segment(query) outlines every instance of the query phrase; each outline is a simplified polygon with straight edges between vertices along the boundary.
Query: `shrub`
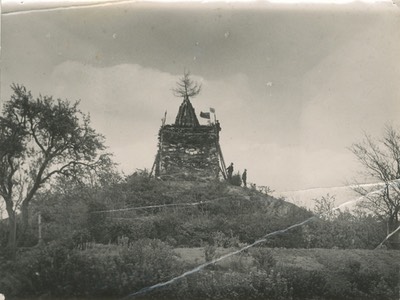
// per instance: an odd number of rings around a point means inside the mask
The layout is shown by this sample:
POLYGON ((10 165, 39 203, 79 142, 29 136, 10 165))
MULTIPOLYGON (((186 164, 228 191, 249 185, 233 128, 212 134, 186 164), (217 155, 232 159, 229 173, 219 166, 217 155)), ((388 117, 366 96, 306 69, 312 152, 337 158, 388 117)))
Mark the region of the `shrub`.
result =
POLYGON ((269 249, 261 248, 256 248, 252 249, 251 254, 254 260, 254 263, 258 270, 269 270, 274 267, 275 267, 276 263, 276 261, 273 256, 273 255, 269 249))
POLYGON ((209 262, 216 258, 216 247, 212 245, 208 245, 204 247, 204 253, 206 262, 209 262))
POLYGON ((323 298, 325 292, 325 288, 327 280, 325 271, 313 270, 306 270, 302 268, 296 267, 281 267, 278 269, 280 272, 282 277, 284 277, 287 281, 288 285, 291 289, 294 298, 299 299, 310 299, 319 297, 323 298))
POLYGON ((232 176, 230 180, 229 179, 230 184, 234 185, 235 186, 241 186, 242 182, 241 178, 240 173, 238 173, 233 175, 232 176))
POLYGON ((269 272, 255 272, 250 273, 246 272, 242 273, 236 271, 224 272, 212 270, 207 271, 194 274, 179 281, 172 287, 154 294, 152 298, 157 299, 161 298, 161 294, 168 299, 218 299, 222 300, 229 299, 261 299, 286 300, 291 299, 291 292, 286 281, 280 274, 273 271, 269 272))
POLYGON ((350 257, 347 260, 340 262, 335 266, 331 266, 326 285, 325 296, 329 298, 354 299, 397 299, 398 292, 398 283, 399 277, 398 272, 398 268, 394 268, 384 271, 368 267, 366 267, 364 261, 350 257))
POLYGON ((231 236, 227 236, 227 235, 220 231, 217 231, 212 234, 213 241, 215 246, 220 247, 227 248, 232 247, 236 247, 239 245, 239 241, 237 237, 233 236, 232 230, 231 232, 231 236))
POLYGON ((117 295, 124 295, 142 288, 168 279, 181 272, 171 248, 159 240, 140 240, 133 243, 128 247, 108 246, 97 246, 87 250, 81 251, 69 248, 60 243, 53 243, 41 248, 37 248, 20 254, 16 261, 5 266, 7 276, 0 281, 0 288, 7 297, 12 295, 19 296, 30 295, 30 296, 46 294, 50 296, 78 296, 89 295, 94 296, 117 295))
POLYGON ((347 212, 340 212, 338 215, 325 220, 317 220, 309 223, 303 227, 303 234, 307 249, 308 248, 331 248, 336 247, 344 249, 354 248, 369 249, 373 249, 386 237, 385 224, 374 217, 362 214, 354 215, 347 212))

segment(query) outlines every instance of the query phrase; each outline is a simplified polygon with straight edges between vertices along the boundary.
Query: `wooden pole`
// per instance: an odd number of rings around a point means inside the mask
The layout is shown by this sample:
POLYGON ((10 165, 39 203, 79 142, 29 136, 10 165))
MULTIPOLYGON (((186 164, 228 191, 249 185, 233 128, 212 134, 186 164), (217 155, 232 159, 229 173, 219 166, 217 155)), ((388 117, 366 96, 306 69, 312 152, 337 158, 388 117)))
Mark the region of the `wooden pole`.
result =
MULTIPOLYGON (((162 129, 164 128, 166 121, 167 114, 167 110, 166 109, 164 116, 161 120, 162 120, 162 123, 160 133, 160 139, 159 143, 158 152, 156 155, 155 160, 153 164, 152 168, 150 172, 149 177, 151 177, 153 173, 153 171, 157 170, 157 164, 160 164, 158 167, 159 171, 161 169, 161 156, 163 139, 162 136, 162 129)), ((158 175, 160 175, 159 173, 158 175)))
POLYGON ((220 164, 221 164, 220 169, 225 180, 227 179, 227 175, 225 162, 219 142, 219 132, 220 128, 217 128, 217 121, 216 116, 215 109, 213 109, 214 121, 214 127, 216 135, 216 146, 218 151, 220 164))
POLYGON ((227 179, 226 166, 224 160, 224 159, 220 145, 218 140, 217 142, 217 149, 220 157, 220 161, 222 170, 222 174, 225 180, 227 179))
POLYGON ((162 158, 163 142, 163 129, 165 125, 166 121, 167 111, 165 111, 164 119, 163 120, 161 129, 160 133, 160 137, 159 152, 156 158, 156 162, 160 165, 158 167, 160 174, 158 175, 161 175, 162 162, 162 158))
POLYGON ((149 176, 149 178, 151 178, 154 170, 157 163, 157 160, 158 154, 157 152, 155 159, 155 160, 151 169, 149 176))
POLYGON ((158 158, 159 170, 160 174, 158 175, 161 175, 162 171, 162 158, 163 142, 163 130, 161 130, 160 137, 159 153, 158 158))

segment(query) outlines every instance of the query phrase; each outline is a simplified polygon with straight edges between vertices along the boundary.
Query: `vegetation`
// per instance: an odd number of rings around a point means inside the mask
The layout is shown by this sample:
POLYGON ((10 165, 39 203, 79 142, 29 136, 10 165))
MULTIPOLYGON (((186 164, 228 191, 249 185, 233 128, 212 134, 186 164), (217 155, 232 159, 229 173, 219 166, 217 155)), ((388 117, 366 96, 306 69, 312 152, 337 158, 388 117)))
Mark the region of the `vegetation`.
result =
POLYGON ((269 249, 262 247, 258 247, 236 257, 224 264, 217 265, 204 272, 196 274, 181 281, 167 291, 163 290, 154 296, 170 293, 179 295, 183 294, 182 288, 186 293, 187 299, 343 299, 396 299, 398 274, 398 267, 391 262, 398 257, 398 252, 378 252, 374 251, 317 249, 312 250, 288 249, 269 249))
POLYGON ((229 180, 230 184, 234 185, 235 186, 240 186, 242 185, 242 181, 241 176, 239 172, 237 172, 237 174, 232 175, 232 176, 229 180))
MULTIPOLYGON (((399 219, 400 213, 400 133, 390 126, 387 126, 383 137, 380 141, 365 134, 363 142, 355 143, 350 149, 365 169, 368 176, 375 180, 378 180, 378 184, 368 187, 357 185, 355 190, 366 199, 360 205, 372 212, 378 217, 386 222, 388 235, 399 229, 400 223, 399 219)), ((392 235, 387 244, 392 248, 400 248, 400 233, 392 235)))
POLYGON ((385 222, 378 218, 361 210, 357 210, 352 212, 346 211, 334 210, 335 204, 335 196, 327 195, 315 200, 315 208, 314 212, 319 216, 319 219, 307 224, 303 228, 303 236, 306 242, 308 248, 329 248, 352 249, 375 249, 382 241, 386 235, 386 229, 385 222))
MULTIPOLYGON (((210 261, 220 256, 222 248, 229 252, 251 243, 268 233, 285 228, 310 218, 312 213, 254 190, 233 186, 223 182, 196 183, 184 182, 166 182, 151 178, 143 171, 124 178, 115 175, 98 179, 95 185, 76 181, 72 178, 60 178, 50 190, 44 190, 36 195, 32 204, 31 214, 41 211, 43 244, 38 245, 37 223, 31 221, 30 238, 25 242, 25 246, 35 246, 18 251, 15 261, 4 258, 0 265, 0 274, 6 274, 0 282, 0 290, 7 295, 89 296, 122 296, 159 282, 166 281, 200 264, 202 260, 210 261), (180 257, 174 249, 192 249, 199 246, 204 250, 195 263, 180 257)), ((311 221, 303 226, 272 237, 261 246, 242 253, 225 262, 207 267, 204 271, 188 276, 165 288, 151 293, 151 297, 163 299, 240 299, 247 295, 252 299, 306 299, 311 297, 350 299, 373 299, 380 295, 385 299, 393 299, 398 293, 397 287, 398 273, 395 264, 388 264, 385 252, 365 252, 368 257, 354 256, 355 266, 347 259, 353 250, 339 250, 335 249, 375 248, 385 236, 384 224, 371 216, 343 212, 332 218, 311 221), (310 258, 304 259, 304 263, 294 264, 282 262, 281 251, 292 248, 296 257, 304 257, 304 251, 311 251, 310 258), (310 260, 314 260, 325 267, 309 269, 310 260), (385 267, 377 270, 372 267, 373 263, 378 264, 385 259, 385 267), (325 254, 311 249, 316 248, 332 248, 325 254)), ((392 259, 398 259, 396 251, 392 259)))
MULTIPOLYGON (((49 242, 55 239, 62 231, 64 235, 78 235, 83 242, 106 243, 117 243, 118 239, 125 238, 130 242, 143 238, 159 239, 176 247, 197 247, 209 244, 218 246, 225 243, 227 248, 232 245, 221 240, 236 240, 240 243, 251 243, 267 233, 286 227, 310 217, 311 213, 286 202, 265 196, 257 191, 249 190, 242 196, 243 188, 228 185, 223 182, 199 183, 177 182, 164 182, 150 177, 147 173, 132 175, 123 180, 105 184, 101 187, 92 187, 70 182, 65 179, 61 184, 66 188, 43 192, 36 199, 33 213, 41 210, 44 242, 49 242)), ((286 237, 277 237, 271 242, 271 246, 290 247, 297 234, 288 233, 286 237)))
POLYGON ((72 176, 85 169, 94 169, 106 161, 106 156, 99 155, 99 151, 104 150, 102 137, 90 127, 90 119, 79 110, 77 102, 73 104, 59 99, 55 101, 52 97, 42 96, 35 99, 25 87, 13 84, 12 88, 14 92, 9 101, 4 104, 3 115, 0 119, 0 196, 5 203, 9 222, 9 232, 8 247, 14 249, 16 245, 16 210, 21 209, 23 233, 28 229, 28 209, 36 193, 55 176, 72 176))
POLYGON ((24 254, 19 253, 17 261, 5 263, 2 267, 2 273, 7 274, 0 282, 2 291, 8 296, 37 296, 42 295, 53 296, 114 296, 125 295, 133 291, 167 279, 171 276, 175 275, 182 269, 177 263, 176 258, 170 247, 159 241, 146 239, 131 243, 129 247, 113 245, 107 246, 97 246, 83 251, 74 249, 72 245, 65 242, 52 242, 43 247, 35 248, 24 254))
MULTIPOLYGON (((399 253, 393 251, 316 249, 312 250, 292 249, 271 249, 259 247, 238 255, 223 263, 212 265, 200 272, 192 274, 164 287, 136 297, 133 299, 372 299, 397 299, 398 295, 399 265, 392 262, 399 259, 399 253)), ((128 295, 149 286, 169 280, 193 268, 193 264, 180 257, 170 246, 158 240, 141 239, 130 244, 108 245, 95 245, 89 249, 83 250, 73 249, 71 245, 60 243, 50 243, 45 247, 32 249, 23 255, 14 263, 3 263, 2 270, 6 275, 0 279, 0 288, 8 296, 41 296, 50 299, 59 296, 66 296, 119 297, 128 295)))

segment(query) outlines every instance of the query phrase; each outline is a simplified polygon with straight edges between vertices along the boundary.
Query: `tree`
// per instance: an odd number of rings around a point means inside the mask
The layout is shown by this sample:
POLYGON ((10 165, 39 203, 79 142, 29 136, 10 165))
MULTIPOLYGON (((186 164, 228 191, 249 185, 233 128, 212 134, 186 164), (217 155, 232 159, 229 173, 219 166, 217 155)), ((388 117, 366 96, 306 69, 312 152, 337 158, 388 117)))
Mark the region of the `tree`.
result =
POLYGON ((79 102, 71 103, 66 100, 54 99, 48 96, 40 96, 35 99, 25 87, 20 85, 12 85, 13 93, 9 101, 5 103, 0 121, 0 195, 4 200, 9 219, 9 234, 8 245, 11 249, 16 247, 16 211, 20 208, 22 215, 22 227, 24 231, 28 226, 28 208, 37 191, 47 185, 52 178, 59 176, 73 176, 82 170, 82 168, 93 169, 108 161, 108 156, 104 151, 103 137, 90 126, 90 118, 78 109, 79 102))
POLYGON ((314 211, 314 213, 324 220, 333 220, 337 215, 335 209, 334 211, 336 197, 335 195, 331 196, 329 193, 325 196, 320 197, 322 198, 316 198, 312 200, 315 202, 314 211))
POLYGON ((177 87, 173 89, 173 92, 176 97, 182 97, 186 99, 197 96, 200 93, 201 89, 201 85, 194 81, 190 78, 190 72, 186 71, 185 70, 183 78, 182 76, 177 83, 177 87))
MULTIPOLYGON (((357 184, 355 189, 365 200, 358 205, 371 211, 378 217, 386 222, 388 235, 396 230, 400 224, 399 220, 400 204, 400 133, 391 126, 386 126, 383 138, 378 140, 365 134, 362 142, 353 144, 350 149, 365 169, 367 174, 373 179, 377 180, 378 184, 363 185, 357 184)), ((394 234, 388 241, 389 248, 399 248, 399 234, 394 234)))

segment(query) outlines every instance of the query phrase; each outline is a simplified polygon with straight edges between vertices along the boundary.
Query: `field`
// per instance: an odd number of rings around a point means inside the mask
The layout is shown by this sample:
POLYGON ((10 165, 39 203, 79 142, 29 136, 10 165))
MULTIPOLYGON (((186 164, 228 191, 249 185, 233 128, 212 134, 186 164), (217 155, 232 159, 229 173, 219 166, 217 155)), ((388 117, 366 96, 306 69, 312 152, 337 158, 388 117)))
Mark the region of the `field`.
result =
MULTIPOLYGON (((198 291, 198 299, 253 299, 398 299, 399 265, 400 253, 396 251, 380 250, 371 250, 313 249, 294 249, 257 247, 247 250, 237 255, 230 257, 208 267, 191 278, 185 278, 183 283, 175 283, 175 288, 172 284, 168 290, 174 294, 174 290, 185 286, 193 291, 199 286, 204 290, 198 291), (250 290, 246 285, 255 288, 250 290)), ((205 263, 207 248, 177 248, 173 250, 182 262, 193 267, 205 263)), ((215 248, 214 259, 238 249, 215 248)), ((162 296, 164 291, 158 291, 155 295, 162 296)))
MULTIPOLYGON (((351 250, 335 249, 296 249, 274 248, 260 248, 264 250, 269 251, 278 266, 287 267, 292 267, 301 268, 305 270, 332 270, 332 267, 339 269, 348 261, 357 261, 361 263, 363 267, 378 270, 384 272, 390 269, 400 261, 400 252, 395 250, 391 251, 387 250, 367 250, 355 249, 351 250)), ((198 265, 206 262, 205 255, 206 248, 202 247, 195 248, 177 248, 173 250, 183 262, 192 265, 198 265)), ((251 255, 251 250, 247 250, 243 254, 239 254, 228 258, 218 263, 222 267, 226 267, 233 262, 240 260, 249 268, 254 264, 254 259, 251 255)), ((215 258, 236 250, 235 248, 217 248, 215 258)))

